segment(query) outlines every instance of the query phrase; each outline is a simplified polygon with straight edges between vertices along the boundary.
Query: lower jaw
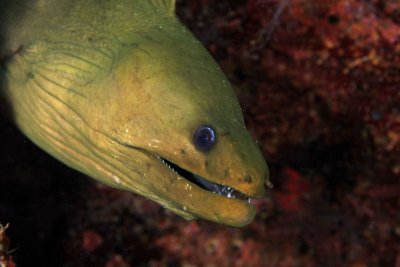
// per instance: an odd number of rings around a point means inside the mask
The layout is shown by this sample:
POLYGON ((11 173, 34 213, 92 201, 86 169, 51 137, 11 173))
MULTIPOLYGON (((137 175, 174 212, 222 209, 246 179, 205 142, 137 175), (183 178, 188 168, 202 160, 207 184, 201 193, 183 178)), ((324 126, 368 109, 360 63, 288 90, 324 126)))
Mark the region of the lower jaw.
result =
POLYGON ((250 223, 254 217, 256 212, 255 206, 237 198, 230 198, 204 190, 193 184, 188 187, 188 181, 182 179, 177 181, 172 188, 166 189, 171 192, 176 192, 175 194, 168 196, 170 197, 174 207, 171 209, 183 217, 190 219, 194 218, 198 218, 233 227, 241 227, 250 223))
MULTIPOLYGON (((188 219, 199 218, 233 227, 241 227, 246 225, 251 222, 255 215, 256 211, 255 206, 250 203, 250 198, 242 194, 238 191, 234 190, 237 194, 237 198, 229 197, 221 192, 214 193, 211 189, 206 189, 207 185, 198 184, 196 176, 165 159, 157 156, 164 166, 168 167, 172 172, 168 171, 170 180, 171 178, 176 182, 168 182, 169 186, 161 189, 165 195, 166 199, 170 199, 171 203, 160 203, 166 206, 174 212, 183 217, 188 219), (188 174, 193 175, 192 179, 187 179, 188 174), (175 180, 178 174, 181 179, 175 180)), ((226 186, 216 185, 223 189, 226 186)), ((208 181, 201 177, 199 178, 208 181)), ((212 184, 212 182, 207 182, 212 184)))
POLYGON ((217 195, 212 194, 216 196, 209 198, 214 202, 209 205, 202 205, 203 207, 196 206, 195 204, 191 212, 196 216, 213 222, 230 226, 235 227, 241 227, 246 225, 250 223, 253 219, 256 213, 256 209, 255 206, 244 201, 236 199, 232 199, 217 195))

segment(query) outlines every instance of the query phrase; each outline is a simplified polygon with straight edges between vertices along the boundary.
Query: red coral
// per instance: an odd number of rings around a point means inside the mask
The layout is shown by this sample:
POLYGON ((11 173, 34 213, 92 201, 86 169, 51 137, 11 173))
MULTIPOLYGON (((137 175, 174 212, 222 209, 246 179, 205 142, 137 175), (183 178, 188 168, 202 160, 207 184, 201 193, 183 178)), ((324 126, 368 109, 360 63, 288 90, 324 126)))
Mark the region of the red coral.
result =
POLYGON ((275 196, 278 204, 283 211, 288 212, 295 212, 304 211, 303 199, 309 190, 311 186, 310 182, 303 177, 296 171, 290 168, 288 168, 283 170, 284 175, 283 176, 285 180, 280 191, 275 192, 275 196))
POLYGON ((130 265, 125 261, 121 255, 113 255, 106 264, 105 267, 130 267, 130 265))
POLYGON ((8 253, 10 253, 9 250, 10 241, 5 232, 9 226, 9 224, 8 224, 4 226, 0 224, 0 266, 3 267, 14 267, 16 266, 13 260, 13 257, 8 253))
POLYGON ((89 253, 91 252, 103 244, 103 239, 99 234, 94 231, 90 230, 86 230, 88 231, 84 231, 82 235, 82 248, 85 252, 89 253))

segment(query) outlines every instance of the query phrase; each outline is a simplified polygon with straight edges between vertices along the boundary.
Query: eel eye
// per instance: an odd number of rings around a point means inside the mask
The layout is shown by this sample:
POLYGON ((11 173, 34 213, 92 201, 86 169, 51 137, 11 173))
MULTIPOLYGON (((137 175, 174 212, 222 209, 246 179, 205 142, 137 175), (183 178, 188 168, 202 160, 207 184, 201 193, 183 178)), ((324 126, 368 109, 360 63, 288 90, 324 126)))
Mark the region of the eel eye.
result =
POLYGON ((195 132, 193 136, 193 143, 195 144, 196 148, 203 151, 207 151, 210 150, 215 142, 216 138, 215 130, 210 126, 204 125, 206 126, 200 126, 195 132))

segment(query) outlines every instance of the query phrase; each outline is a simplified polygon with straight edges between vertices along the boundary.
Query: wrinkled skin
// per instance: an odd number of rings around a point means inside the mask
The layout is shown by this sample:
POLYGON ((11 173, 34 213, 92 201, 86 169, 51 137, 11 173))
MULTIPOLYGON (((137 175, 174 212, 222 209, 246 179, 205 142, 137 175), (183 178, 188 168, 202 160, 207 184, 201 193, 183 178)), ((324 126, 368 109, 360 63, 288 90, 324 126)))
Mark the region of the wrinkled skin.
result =
POLYGON ((159 203, 187 219, 200 218, 232 226, 242 226, 248 224, 256 214, 254 206, 241 199, 219 195, 204 189, 184 178, 164 164, 161 157, 192 173, 200 176, 211 182, 231 187, 249 197, 263 197, 265 185, 268 181, 268 168, 258 148, 246 129, 238 102, 227 80, 209 54, 175 16, 173 1, 162 0, 54 1, 21 1, 17 4, 7 7, 9 16, 2 19, 2 35, 6 42, 1 54, 3 58, 5 78, 2 82, 3 92, 11 109, 13 118, 20 129, 35 143, 49 153, 69 166, 113 187, 138 193, 159 203), (200 125, 210 125, 216 130, 216 142, 209 151, 200 151, 193 142, 193 134, 200 125))

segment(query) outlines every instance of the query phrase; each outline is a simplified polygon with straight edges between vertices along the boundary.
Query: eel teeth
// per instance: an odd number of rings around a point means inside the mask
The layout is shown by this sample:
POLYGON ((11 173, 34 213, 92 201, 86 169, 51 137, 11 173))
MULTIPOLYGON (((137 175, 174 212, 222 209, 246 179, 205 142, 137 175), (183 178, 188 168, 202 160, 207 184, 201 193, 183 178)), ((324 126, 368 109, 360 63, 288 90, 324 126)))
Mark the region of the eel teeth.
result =
POLYGON ((220 185, 207 180, 201 176, 194 174, 187 170, 183 169, 177 165, 169 161, 168 160, 157 155, 156 157, 166 166, 171 170, 193 183, 208 191, 212 192, 219 195, 224 196, 228 198, 237 198, 246 201, 247 203, 251 203, 251 198, 236 190, 229 186, 220 185))

